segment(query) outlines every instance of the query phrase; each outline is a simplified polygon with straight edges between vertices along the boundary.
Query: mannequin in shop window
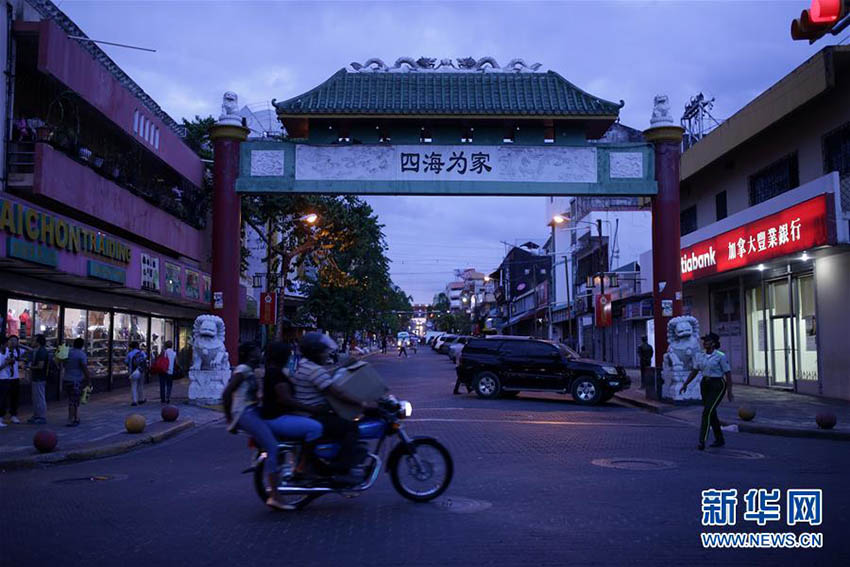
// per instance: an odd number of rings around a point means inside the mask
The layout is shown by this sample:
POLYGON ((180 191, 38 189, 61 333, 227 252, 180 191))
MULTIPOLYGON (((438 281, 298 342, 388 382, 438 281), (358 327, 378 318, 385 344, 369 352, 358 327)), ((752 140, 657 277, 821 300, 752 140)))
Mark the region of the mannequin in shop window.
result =
POLYGON ((19 333, 19 320, 13 308, 8 309, 6 324, 6 336, 17 336, 19 333))
POLYGON ((29 309, 25 308, 19 318, 20 330, 19 336, 24 339, 29 331, 31 335, 32 326, 32 318, 29 309))

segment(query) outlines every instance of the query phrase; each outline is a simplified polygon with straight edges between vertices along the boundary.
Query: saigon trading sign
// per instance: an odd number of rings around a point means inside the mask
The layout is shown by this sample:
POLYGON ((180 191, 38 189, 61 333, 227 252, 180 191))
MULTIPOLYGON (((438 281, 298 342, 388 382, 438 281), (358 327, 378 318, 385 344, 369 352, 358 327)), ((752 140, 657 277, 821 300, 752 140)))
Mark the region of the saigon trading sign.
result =
POLYGON ((797 205, 682 249, 681 254, 682 281, 686 281, 759 263, 784 255, 805 250, 829 243, 829 207, 826 195, 820 195, 797 205))

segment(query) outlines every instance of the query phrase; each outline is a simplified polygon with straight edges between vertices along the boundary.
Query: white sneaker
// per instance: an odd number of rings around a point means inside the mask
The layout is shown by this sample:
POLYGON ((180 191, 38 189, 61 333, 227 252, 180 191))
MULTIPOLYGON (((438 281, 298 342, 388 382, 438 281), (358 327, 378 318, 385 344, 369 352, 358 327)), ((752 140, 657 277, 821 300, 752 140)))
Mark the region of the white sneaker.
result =
POLYGON ((21 423, 17 416, 12 416, 10 420, 12 424, 13 423, 15 424, 19 424, 21 423))

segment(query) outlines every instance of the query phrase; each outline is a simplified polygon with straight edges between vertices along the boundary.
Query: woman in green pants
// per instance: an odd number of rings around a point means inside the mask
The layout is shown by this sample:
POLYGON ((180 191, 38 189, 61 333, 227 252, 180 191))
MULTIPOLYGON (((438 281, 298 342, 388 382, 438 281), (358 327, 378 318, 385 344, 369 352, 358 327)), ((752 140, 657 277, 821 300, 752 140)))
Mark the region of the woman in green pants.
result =
POLYGON ((727 356, 720 349, 719 336, 713 332, 702 337, 705 355, 696 357, 695 366, 688 378, 681 388, 680 393, 684 393, 691 381, 701 372, 703 376, 700 385, 701 395, 704 407, 701 420, 698 450, 704 450, 709 427, 713 430, 715 441, 711 447, 722 447, 725 443, 717 412, 717 408, 722 399, 725 391, 729 401, 733 402, 731 371, 727 356))

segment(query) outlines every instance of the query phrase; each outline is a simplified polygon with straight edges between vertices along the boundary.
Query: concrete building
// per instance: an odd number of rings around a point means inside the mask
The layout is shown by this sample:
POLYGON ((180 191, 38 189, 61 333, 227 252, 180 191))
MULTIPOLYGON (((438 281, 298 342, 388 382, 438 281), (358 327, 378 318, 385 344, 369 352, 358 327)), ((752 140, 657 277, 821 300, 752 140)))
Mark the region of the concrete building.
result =
MULTIPOLYGON (((171 339, 180 350, 189 345, 193 318, 208 309, 211 302, 210 251, 203 163, 181 137, 181 128, 72 21, 49 0, 6 1, 0 46, 5 67, 0 98, 5 130, 2 137, 3 183, 0 192, 0 230, 4 240, 0 252, 0 332, 19 335, 29 341, 35 332, 45 334, 50 349, 83 338, 96 389, 106 389, 128 380, 125 359, 130 341, 139 341, 154 355, 171 339)), ((58 396, 58 383, 47 385, 58 396)))
POLYGON ((753 385, 794 390, 803 393, 850 400, 850 352, 848 339, 850 268, 850 46, 831 46, 822 50, 772 86, 683 154, 681 164, 681 195, 683 299, 685 311, 699 318, 702 332, 712 330, 721 336, 721 347, 729 356, 735 381, 753 385))

